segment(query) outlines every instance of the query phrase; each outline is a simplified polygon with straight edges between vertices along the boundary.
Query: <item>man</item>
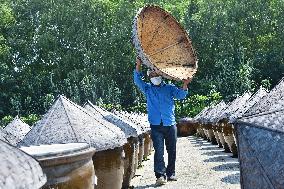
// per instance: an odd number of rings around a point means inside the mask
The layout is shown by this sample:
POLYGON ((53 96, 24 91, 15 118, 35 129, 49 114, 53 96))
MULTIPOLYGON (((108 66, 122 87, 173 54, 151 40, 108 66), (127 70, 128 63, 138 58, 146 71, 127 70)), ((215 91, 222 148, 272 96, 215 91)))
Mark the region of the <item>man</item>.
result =
POLYGON ((184 80, 182 89, 177 88, 175 85, 167 84, 162 81, 162 77, 153 71, 148 71, 147 73, 152 83, 147 83, 142 80, 141 65, 141 61, 138 57, 136 60, 136 68, 134 71, 134 82, 143 93, 146 96, 147 102, 148 119, 151 127, 151 136, 153 141, 153 145, 155 150, 154 159, 154 170, 156 178, 156 185, 161 185, 165 184, 167 180, 170 181, 177 181, 175 174, 176 148, 177 134, 177 130, 176 126, 174 110, 175 108, 174 103, 174 99, 184 99, 188 93, 188 85, 191 80, 184 80), (168 155, 168 164, 165 168, 164 155, 164 140, 165 142, 166 148, 168 155))

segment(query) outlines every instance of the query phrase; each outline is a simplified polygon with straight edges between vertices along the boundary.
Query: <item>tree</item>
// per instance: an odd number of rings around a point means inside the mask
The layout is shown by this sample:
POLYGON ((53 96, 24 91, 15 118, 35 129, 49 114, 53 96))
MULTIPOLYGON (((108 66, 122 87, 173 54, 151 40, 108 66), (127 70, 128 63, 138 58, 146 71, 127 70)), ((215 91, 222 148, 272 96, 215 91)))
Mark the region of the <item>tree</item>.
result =
POLYGON ((197 49, 199 60, 199 68, 193 89, 198 92, 204 93, 204 83, 208 86, 212 85, 216 87, 226 99, 230 99, 236 94, 240 94, 247 90, 252 90, 259 86, 262 80, 268 79, 272 79, 274 85, 283 75, 283 52, 280 52, 283 47, 283 42, 279 42, 283 36, 278 28, 283 27, 283 23, 279 20, 283 20, 283 16, 279 11, 283 11, 283 2, 275 1, 252 0, 246 1, 228 0, 230 1, 219 0, 209 1, 191 0, 185 20, 187 28, 197 49))

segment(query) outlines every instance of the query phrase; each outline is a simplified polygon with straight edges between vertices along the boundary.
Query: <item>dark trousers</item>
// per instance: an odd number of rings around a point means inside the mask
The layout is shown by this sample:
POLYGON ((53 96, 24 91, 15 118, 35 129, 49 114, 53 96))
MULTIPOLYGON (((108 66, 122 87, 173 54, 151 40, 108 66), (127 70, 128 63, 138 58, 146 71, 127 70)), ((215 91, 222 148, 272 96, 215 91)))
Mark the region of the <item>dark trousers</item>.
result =
POLYGON ((170 176, 175 174, 176 151, 177 131, 176 125, 169 126, 151 125, 151 137, 153 142, 153 146, 155 151, 154 158, 154 169, 156 177, 158 178, 161 176, 170 176), (164 144, 165 142, 167 152, 168 154, 168 163, 167 167, 165 167, 164 156, 164 144))

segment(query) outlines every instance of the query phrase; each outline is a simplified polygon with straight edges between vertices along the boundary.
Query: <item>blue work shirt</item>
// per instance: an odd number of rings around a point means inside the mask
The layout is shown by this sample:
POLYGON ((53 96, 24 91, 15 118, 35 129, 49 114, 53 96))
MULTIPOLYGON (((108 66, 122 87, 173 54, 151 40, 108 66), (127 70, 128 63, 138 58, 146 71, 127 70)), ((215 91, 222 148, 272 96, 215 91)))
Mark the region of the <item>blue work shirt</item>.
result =
POLYGON ((147 102, 148 120, 151 125, 160 125, 161 123, 165 126, 170 126, 176 124, 174 111, 175 111, 174 99, 184 99, 188 93, 188 91, 186 90, 180 89, 175 86, 175 85, 170 84, 166 84, 163 82, 158 86, 148 83, 142 80, 142 73, 135 70, 134 71, 134 82, 143 93, 146 96, 147 102))

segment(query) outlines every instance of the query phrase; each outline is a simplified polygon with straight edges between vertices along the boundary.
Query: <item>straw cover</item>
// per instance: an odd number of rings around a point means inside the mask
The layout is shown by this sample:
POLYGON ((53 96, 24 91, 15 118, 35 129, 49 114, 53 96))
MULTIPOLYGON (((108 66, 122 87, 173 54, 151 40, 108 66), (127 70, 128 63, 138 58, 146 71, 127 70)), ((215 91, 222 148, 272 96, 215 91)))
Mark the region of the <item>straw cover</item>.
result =
POLYGON ((21 145, 28 145, 51 144, 85 142, 89 144, 97 150, 95 151, 100 151, 114 148, 123 146, 127 141, 125 135, 121 132, 117 132, 111 129, 105 125, 99 120, 91 113, 87 110, 80 106, 72 102, 65 97, 61 95, 55 102, 47 113, 45 114, 41 120, 37 122, 30 132, 29 132, 21 143, 21 145))
POLYGON ((197 114, 193 119, 198 122, 199 122, 202 117, 205 113, 206 112, 208 112, 206 111, 210 108, 209 107, 205 107, 202 111, 197 114))
POLYGON ((198 113, 198 118, 197 116, 196 120, 201 123, 205 123, 206 115, 207 117, 208 113, 216 106, 212 106, 212 105, 208 107, 206 107, 199 115, 198 113))
POLYGON ((0 189, 38 189, 42 187, 46 182, 46 177, 43 172, 38 162, 28 155, 22 151, 5 142, 0 139, 0 171, 0 189))
POLYGON ((222 114, 227 109, 229 105, 222 101, 216 106, 216 108, 210 112, 211 115, 208 121, 211 123, 215 123, 213 124, 217 123, 217 122, 219 118, 221 113, 222 114))
POLYGON ((267 91, 265 89, 261 88, 258 91, 246 101, 244 105, 243 103, 236 112, 230 116, 229 121, 230 123, 234 123, 238 117, 239 118, 242 117, 245 112, 247 111, 262 98, 266 95, 267 95, 267 91))
POLYGON ((189 117, 185 117, 180 119, 179 118, 179 123, 183 122, 192 123, 197 123, 197 121, 193 118, 189 117))
POLYGON ((113 111, 113 113, 122 119, 133 125, 137 131, 138 132, 141 134, 145 133, 148 129, 144 129, 146 128, 140 123, 138 123, 138 121, 133 119, 133 117, 132 116, 134 115, 131 115, 127 112, 123 111, 113 111))
POLYGON ((147 115, 148 114, 133 112, 130 113, 126 111, 120 111, 120 114, 123 115, 129 120, 134 123, 144 132, 146 132, 150 130, 151 129, 150 126, 147 115))
POLYGON ((213 123, 215 119, 215 118, 218 114, 221 111, 228 106, 226 104, 223 100, 221 101, 216 105, 211 108, 213 109, 211 109, 207 112, 206 113, 205 117, 204 115, 203 123, 213 123))
POLYGON ((1 127, 0 129, 0 140, 2 140, 9 143, 8 138, 7 140, 5 132, 1 127))
POLYGON ((135 126, 113 114, 113 113, 107 111, 93 104, 89 101, 87 101, 87 102, 84 106, 84 108, 91 112, 97 117, 98 117, 105 122, 107 122, 106 125, 108 125, 111 127, 116 127, 117 129, 121 129, 124 133, 126 137, 126 138, 133 137, 137 137, 138 135, 138 133, 135 126))
POLYGON ((159 74, 168 79, 180 80, 190 78, 192 78, 197 70, 197 58, 188 35, 186 32, 173 16, 164 10, 157 6, 148 5, 138 11, 134 19, 133 28, 133 42, 139 56, 144 64, 148 67, 154 70, 159 74))
POLYGON ((258 101, 259 102, 253 105, 244 115, 247 116, 264 112, 281 109, 282 108, 284 107, 284 79, 282 78, 278 84, 266 95, 258 101))
POLYGON ((242 188, 263 189, 277 189, 283 188, 284 174, 283 175, 284 155, 284 133, 273 129, 266 129, 265 127, 270 127, 274 125, 283 131, 283 121, 283 112, 277 112, 264 115, 260 115, 253 118, 247 118, 243 121, 254 123, 253 125, 242 122, 243 123, 237 123, 236 130, 238 141, 238 147, 240 166, 241 178, 241 182, 242 188), (261 121, 266 121, 262 124, 261 121), (281 118, 277 118, 279 115, 281 118))
POLYGON ((251 93, 247 92, 233 100, 225 110, 223 111, 222 112, 218 117, 216 121, 217 122, 223 119, 227 119, 225 120, 229 121, 229 118, 235 114, 239 108, 243 107, 249 99, 251 97, 251 93))
POLYGON ((247 123, 263 127, 278 130, 284 132, 284 109, 280 110, 268 112, 264 112, 264 113, 257 114, 250 116, 240 118, 240 119, 236 122, 247 123))
POLYGON ((22 121, 17 115, 13 120, 12 122, 11 122, 3 129, 5 133, 5 137, 11 144, 16 146, 25 136, 30 130, 30 126, 22 121))

